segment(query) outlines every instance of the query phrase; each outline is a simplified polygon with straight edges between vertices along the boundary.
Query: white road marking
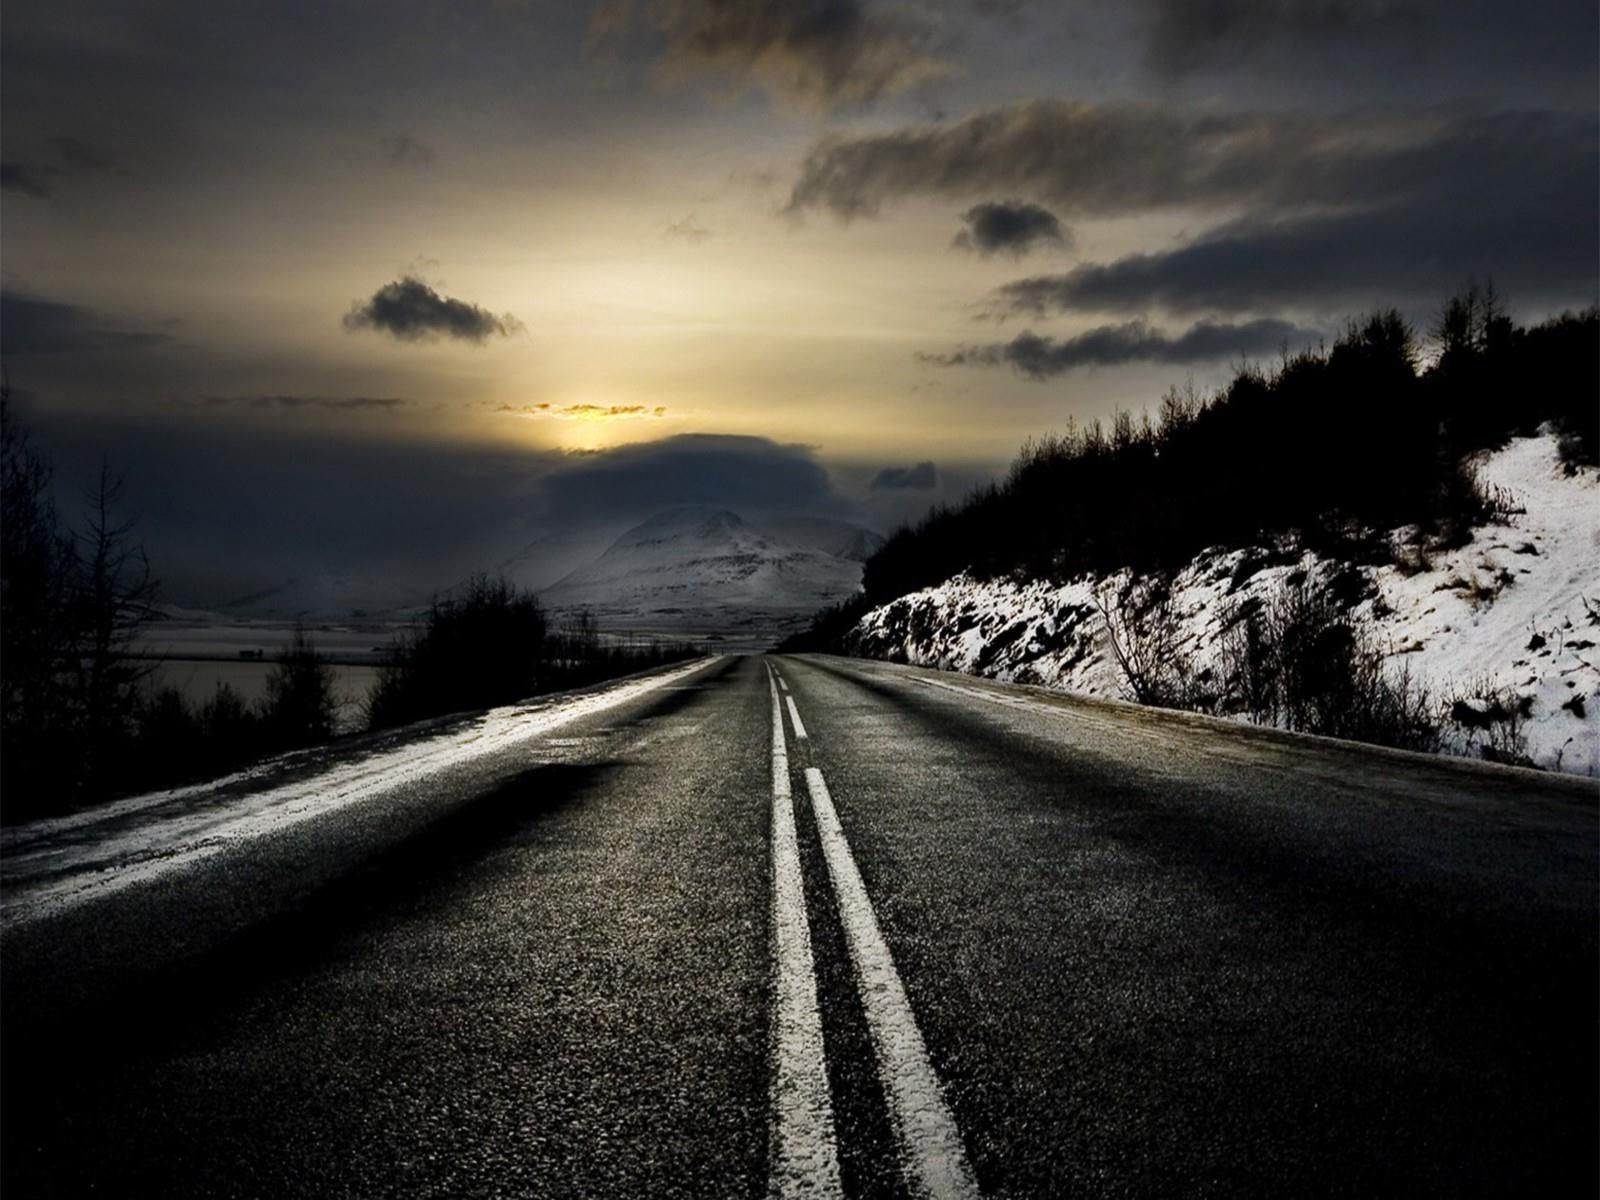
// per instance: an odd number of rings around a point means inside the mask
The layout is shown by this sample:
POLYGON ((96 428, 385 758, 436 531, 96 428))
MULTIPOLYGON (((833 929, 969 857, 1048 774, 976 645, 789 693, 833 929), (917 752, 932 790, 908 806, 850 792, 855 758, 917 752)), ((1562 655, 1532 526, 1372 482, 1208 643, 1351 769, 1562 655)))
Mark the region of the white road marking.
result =
POLYGON ((786 680, 785 681, 781 675, 778 678, 778 683, 781 689, 786 693, 790 690, 786 680))
POLYGON ((798 852, 781 706, 768 666, 772 706, 773 945, 775 980, 771 1098, 772 1146, 768 1193, 773 1198, 842 1196, 814 965, 798 852))
POLYGON ((940 1200, 975 1197, 980 1194, 953 1116, 945 1103, 916 1021, 820 771, 808 767, 806 777, 824 855, 838 902, 839 912, 895 1129, 911 1171, 910 1185, 920 1194, 940 1200))
POLYGON ((808 736, 793 699, 792 695, 785 697, 792 722, 797 739, 806 740, 808 736))

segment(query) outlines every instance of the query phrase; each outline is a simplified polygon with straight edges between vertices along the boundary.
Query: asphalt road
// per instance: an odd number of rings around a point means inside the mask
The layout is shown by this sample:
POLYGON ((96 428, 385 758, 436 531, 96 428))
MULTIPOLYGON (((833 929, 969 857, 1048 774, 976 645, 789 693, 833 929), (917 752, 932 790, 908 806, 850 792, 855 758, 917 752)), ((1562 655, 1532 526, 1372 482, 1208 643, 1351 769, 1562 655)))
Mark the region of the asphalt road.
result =
POLYGON ((296 1196, 1187 1196, 1457 1195, 1594 1196, 1600 1187, 1600 823, 1595 782, 1366 750, 886 665, 832 658, 730 658, 491 740, 467 723, 432 731, 440 745, 478 748, 414 763, 324 808, 306 808, 337 763, 304 764, 258 802, 299 816, 218 833, 208 814, 234 811, 250 787, 184 797, 59 830, 11 831, 0 867, 0 1188, 5 1195, 296 1196))

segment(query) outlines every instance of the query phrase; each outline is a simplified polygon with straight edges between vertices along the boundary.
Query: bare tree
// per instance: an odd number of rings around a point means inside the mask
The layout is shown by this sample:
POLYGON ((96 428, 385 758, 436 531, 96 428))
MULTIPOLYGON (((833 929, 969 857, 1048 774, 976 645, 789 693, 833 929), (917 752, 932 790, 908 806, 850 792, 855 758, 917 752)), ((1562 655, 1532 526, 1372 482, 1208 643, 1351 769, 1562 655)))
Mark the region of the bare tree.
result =
POLYGON ((35 448, 12 407, 8 390, 0 383, 0 608, 0 729, 8 810, 68 802, 107 787, 129 737, 146 670, 131 654, 138 632, 151 617, 156 591, 142 548, 133 538, 133 525, 117 516, 121 484, 104 465, 96 487, 89 493, 82 529, 74 535, 62 529, 54 501, 52 469, 48 459, 35 448))
POLYGON ((0 668, 0 761, 4 775, 4 790, 11 799, 30 791, 34 765, 53 756, 54 742, 66 743, 72 724, 70 679, 75 668, 78 644, 70 603, 75 554, 72 540, 61 533, 52 496, 52 473, 49 461, 36 450, 11 405, 9 389, 0 383, 0 668))
POLYGON ((76 597, 79 638, 79 697, 85 734, 102 750, 94 765, 103 772, 109 765, 103 760, 127 734, 149 666, 131 655, 138 635, 153 617, 158 584, 152 577, 143 545, 133 539, 134 522, 118 515, 123 483, 103 460, 95 487, 88 495, 83 527, 78 534, 76 597))
POLYGON ((1138 703, 1168 707, 1185 707, 1191 687, 1191 661, 1181 642, 1181 625, 1173 600, 1170 581, 1160 576, 1131 576, 1120 585, 1107 582, 1095 590, 1093 597, 1130 699, 1138 703))

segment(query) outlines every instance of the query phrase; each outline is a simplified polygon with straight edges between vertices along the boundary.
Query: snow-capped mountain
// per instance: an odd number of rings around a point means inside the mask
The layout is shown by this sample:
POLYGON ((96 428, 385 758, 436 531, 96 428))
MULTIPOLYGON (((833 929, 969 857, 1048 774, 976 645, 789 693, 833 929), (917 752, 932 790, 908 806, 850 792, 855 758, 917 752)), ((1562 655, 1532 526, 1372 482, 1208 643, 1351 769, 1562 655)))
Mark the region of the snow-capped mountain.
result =
POLYGON ((600 556, 545 590, 542 599, 554 610, 588 607, 610 622, 741 627, 788 623, 854 593, 860 584, 861 562, 789 541, 758 529, 730 510, 688 506, 659 514, 622 534, 600 556))

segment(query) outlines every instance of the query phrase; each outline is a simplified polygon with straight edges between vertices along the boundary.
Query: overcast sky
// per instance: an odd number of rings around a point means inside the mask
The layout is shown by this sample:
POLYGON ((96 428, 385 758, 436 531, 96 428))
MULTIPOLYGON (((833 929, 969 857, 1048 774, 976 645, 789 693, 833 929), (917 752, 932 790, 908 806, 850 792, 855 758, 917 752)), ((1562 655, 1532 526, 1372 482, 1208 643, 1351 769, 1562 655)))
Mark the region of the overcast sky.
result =
POLYGON ((673 503, 715 478, 730 507, 783 508, 770 483, 785 478, 793 508, 890 523, 1002 466, 1026 436, 1156 400, 1170 383, 1221 381, 1230 363, 1316 340, 1365 307, 1396 303, 1422 325, 1467 277, 1489 278, 1524 320, 1596 299, 1597 21, 1594 0, 904 0, 654 0, 586 5, 575 0, 85 3, 80 0, 13 0, 0 11, 4 123, 0 333, 8 375, 31 420, 69 465, 108 450, 180 582, 237 559, 267 573, 287 530, 350 561, 465 557, 580 514, 673 503))

